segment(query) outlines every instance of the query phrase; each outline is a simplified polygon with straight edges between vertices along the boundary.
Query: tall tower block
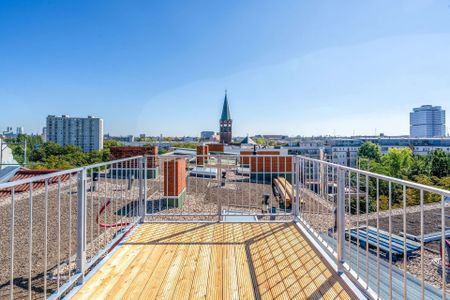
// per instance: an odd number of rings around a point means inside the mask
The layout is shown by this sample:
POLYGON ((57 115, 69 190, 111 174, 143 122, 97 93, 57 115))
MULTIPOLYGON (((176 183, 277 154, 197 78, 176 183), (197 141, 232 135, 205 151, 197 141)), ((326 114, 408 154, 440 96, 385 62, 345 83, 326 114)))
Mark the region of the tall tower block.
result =
POLYGON ((230 144, 232 140, 232 121, 227 98, 227 93, 225 90, 225 95, 222 112, 220 120, 220 142, 226 144, 230 144))

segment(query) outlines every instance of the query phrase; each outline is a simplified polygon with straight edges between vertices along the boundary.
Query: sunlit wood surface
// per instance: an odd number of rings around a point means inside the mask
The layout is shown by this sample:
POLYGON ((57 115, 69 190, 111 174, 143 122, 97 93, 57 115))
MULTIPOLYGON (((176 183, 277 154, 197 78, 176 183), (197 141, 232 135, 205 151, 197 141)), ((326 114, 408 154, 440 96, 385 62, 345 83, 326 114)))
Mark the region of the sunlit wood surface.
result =
POLYGON ((349 299, 353 297, 348 288, 305 239, 293 223, 165 223, 148 223, 140 226, 87 282, 73 298, 78 299, 248 299, 349 299))

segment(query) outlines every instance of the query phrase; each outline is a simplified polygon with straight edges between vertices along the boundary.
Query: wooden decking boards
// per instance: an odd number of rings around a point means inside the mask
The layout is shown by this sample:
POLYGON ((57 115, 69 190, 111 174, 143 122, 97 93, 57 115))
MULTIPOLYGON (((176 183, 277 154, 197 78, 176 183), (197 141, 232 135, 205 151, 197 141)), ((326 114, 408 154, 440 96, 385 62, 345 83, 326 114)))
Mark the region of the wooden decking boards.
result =
POLYGON ((80 289, 73 299, 300 299, 351 299, 353 295, 348 288, 336 274, 323 260, 292 223, 148 223, 142 225, 136 230, 80 289))

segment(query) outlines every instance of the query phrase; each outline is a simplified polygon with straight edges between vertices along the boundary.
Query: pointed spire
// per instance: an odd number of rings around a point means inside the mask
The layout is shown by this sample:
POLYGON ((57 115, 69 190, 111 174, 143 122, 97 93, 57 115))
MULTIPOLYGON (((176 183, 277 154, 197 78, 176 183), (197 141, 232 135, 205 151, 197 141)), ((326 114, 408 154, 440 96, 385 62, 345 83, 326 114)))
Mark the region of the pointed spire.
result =
POLYGON ((227 90, 225 90, 225 94, 223 107, 221 116, 220 120, 223 121, 232 119, 231 118, 231 116, 228 104, 227 95, 227 90))

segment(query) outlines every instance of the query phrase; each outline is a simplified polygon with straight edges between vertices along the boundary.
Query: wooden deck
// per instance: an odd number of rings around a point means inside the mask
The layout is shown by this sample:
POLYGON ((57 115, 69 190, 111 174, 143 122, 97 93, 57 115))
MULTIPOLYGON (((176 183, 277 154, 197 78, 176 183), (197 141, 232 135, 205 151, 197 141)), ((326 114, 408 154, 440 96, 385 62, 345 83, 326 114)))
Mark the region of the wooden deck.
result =
POLYGON ((354 297, 343 282, 312 247, 292 223, 151 223, 141 225, 85 284, 73 298, 78 299, 254 299, 349 299, 354 297))

